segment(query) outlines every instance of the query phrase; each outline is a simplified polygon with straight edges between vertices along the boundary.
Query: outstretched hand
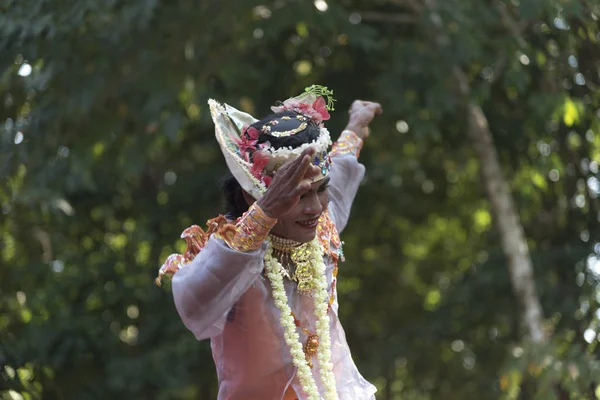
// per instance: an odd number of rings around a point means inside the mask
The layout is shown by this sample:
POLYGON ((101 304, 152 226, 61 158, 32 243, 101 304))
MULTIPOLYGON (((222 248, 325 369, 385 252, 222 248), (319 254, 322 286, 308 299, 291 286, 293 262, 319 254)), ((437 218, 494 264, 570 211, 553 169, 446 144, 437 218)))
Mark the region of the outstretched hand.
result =
POLYGON ((308 146, 299 157, 284 164, 277 171, 269 187, 262 198, 258 200, 258 204, 263 211, 270 217, 278 219, 292 209, 300 200, 301 196, 311 189, 311 178, 319 173, 319 169, 310 163, 315 153, 314 148, 308 146))
POLYGON ((369 131, 368 127, 375 116, 382 114, 383 110, 379 103, 359 100, 355 100, 349 110, 349 121, 346 129, 350 130, 357 134, 362 139, 369 137, 369 131))

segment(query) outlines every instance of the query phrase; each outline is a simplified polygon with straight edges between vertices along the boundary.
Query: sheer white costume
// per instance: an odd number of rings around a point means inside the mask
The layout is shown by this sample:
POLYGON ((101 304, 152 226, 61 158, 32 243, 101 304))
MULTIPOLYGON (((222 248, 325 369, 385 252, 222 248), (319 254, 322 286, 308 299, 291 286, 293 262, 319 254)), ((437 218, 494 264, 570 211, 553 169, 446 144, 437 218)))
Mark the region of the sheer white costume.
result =
MULTIPOLYGON (((301 400, 306 397, 295 375, 296 371, 279 322, 279 311, 274 304, 269 281, 263 274, 266 242, 257 251, 239 252, 230 249, 222 240, 211 237, 202 250, 191 263, 177 272, 173 277, 173 291, 176 307, 186 327, 200 340, 210 338, 213 356, 219 379, 219 400, 260 400, 281 399, 290 384, 301 400)), ((339 398, 343 400, 359 400, 374 399, 375 388, 360 375, 353 361, 338 315, 337 293, 329 313, 331 332, 332 360, 339 398)), ((364 168, 352 154, 332 155, 329 213, 339 233, 345 228, 353 200, 364 174, 364 168)), ((304 328, 314 331, 316 321, 313 302, 309 296, 300 295, 295 289, 296 283, 286 280, 285 286, 290 306, 304 328)), ((328 286, 332 283, 333 262, 326 256, 328 286)), ((324 393, 316 366, 313 370, 319 390, 324 393)))

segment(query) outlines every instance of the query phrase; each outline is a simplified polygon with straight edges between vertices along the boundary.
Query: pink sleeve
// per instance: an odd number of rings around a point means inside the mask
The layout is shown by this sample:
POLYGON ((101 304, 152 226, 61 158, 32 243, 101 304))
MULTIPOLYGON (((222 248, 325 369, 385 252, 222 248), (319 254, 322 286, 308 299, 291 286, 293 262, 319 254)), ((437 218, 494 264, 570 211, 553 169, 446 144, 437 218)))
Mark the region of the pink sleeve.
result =
POLYGON ((231 249, 220 239, 211 236, 206 245, 190 264, 179 270, 172 278, 172 287, 176 308, 185 326, 200 340, 212 337, 221 333, 226 322, 227 315, 232 307, 259 277, 263 269, 263 261, 265 249, 265 244, 256 250, 245 252, 239 252, 231 249))
POLYGON ((339 233, 341 233, 346 226, 354 199, 365 173, 365 167, 359 163, 355 155, 347 153, 332 155, 332 164, 330 174, 330 201, 329 205, 330 213, 339 233))

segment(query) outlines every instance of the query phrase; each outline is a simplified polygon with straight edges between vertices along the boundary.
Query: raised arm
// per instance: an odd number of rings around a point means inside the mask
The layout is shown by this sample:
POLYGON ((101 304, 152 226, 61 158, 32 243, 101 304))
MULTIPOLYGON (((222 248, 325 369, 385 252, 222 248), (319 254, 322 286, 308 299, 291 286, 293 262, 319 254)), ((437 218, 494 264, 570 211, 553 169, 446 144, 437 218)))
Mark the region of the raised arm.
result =
POLYGON ((364 176, 365 167, 357 161, 363 144, 363 140, 368 137, 369 133, 368 127, 375 115, 381 114, 382 108, 378 103, 356 100, 349 111, 349 122, 346 128, 334 145, 330 154, 332 160, 330 188, 330 211, 339 233, 343 230, 347 223, 351 207, 359 186, 364 176))
POLYGON ((334 145, 330 154, 332 161, 330 176, 330 201, 329 205, 330 213, 339 233, 343 231, 349 218, 350 210, 359 186, 364 176, 365 171, 365 167, 357 161, 363 141, 352 131, 345 130, 334 145))

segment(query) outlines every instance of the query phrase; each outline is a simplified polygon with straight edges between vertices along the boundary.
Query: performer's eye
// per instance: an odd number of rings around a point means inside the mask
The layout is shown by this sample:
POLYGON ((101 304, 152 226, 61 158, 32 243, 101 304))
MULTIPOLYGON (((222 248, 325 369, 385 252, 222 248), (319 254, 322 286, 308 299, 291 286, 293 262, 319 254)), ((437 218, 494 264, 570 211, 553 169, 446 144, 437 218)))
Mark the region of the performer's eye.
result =
POLYGON ((322 192, 326 191, 326 189, 330 187, 330 179, 328 176, 323 183, 317 190, 318 193, 322 193, 322 192))
POLYGON ((325 192, 330 186, 330 184, 326 184, 321 186, 320 186, 317 191, 319 193, 325 192))

